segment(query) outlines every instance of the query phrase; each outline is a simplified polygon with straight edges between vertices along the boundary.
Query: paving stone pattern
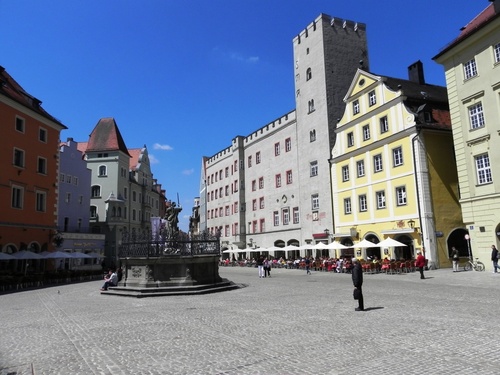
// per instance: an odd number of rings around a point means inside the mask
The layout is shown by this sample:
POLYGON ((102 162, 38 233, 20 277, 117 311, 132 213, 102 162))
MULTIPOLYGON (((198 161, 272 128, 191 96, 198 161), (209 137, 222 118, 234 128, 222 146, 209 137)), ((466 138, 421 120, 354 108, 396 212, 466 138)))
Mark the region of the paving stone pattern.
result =
POLYGON ((220 267, 221 276, 247 286, 233 291, 196 296, 155 297, 141 299, 101 295, 99 291, 102 281, 96 281, 0 295, 0 315, 2 323, 0 334, 0 375, 43 374, 275 374, 500 374, 500 349, 498 329, 500 325, 500 274, 469 272, 454 273, 448 269, 428 271, 426 280, 420 280, 418 272, 400 275, 365 275, 364 291, 366 312, 354 312, 356 303, 352 298, 351 275, 315 272, 308 276, 303 270, 272 269, 271 278, 259 279, 256 268, 220 267))

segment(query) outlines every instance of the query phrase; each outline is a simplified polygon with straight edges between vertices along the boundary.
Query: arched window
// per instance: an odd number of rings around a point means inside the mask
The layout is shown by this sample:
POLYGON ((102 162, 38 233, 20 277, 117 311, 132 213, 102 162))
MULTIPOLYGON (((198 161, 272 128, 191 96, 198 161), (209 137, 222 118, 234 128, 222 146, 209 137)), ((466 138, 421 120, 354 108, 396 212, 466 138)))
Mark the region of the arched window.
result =
POLYGON ((103 165, 99 166, 99 175, 100 177, 105 176, 107 176, 107 167, 106 165, 103 165))
POLYGON ((308 68, 306 72, 306 81, 310 80, 312 77, 312 73, 311 68, 308 68))
POLYGON ((92 206, 94 205, 90 206, 90 217, 93 218, 97 218, 97 206, 92 206))
POLYGON ((98 185, 93 185, 91 189, 91 196, 92 198, 96 198, 101 197, 101 187, 98 185))
POLYGON ((310 113, 314 111, 315 110, 314 105, 314 99, 311 99, 308 103, 308 112, 310 113))

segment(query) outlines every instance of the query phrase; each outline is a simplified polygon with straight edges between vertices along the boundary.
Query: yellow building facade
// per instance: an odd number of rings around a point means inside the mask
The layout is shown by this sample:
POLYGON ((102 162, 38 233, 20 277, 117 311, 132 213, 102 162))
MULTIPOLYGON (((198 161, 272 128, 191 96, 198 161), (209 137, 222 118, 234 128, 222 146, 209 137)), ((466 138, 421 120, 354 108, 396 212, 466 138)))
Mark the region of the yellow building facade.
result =
POLYGON ((418 62, 409 67, 410 81, 381 76, 359 69, 345 97, 346 109, 337 126, 337 141, 332 151, 331 165, 334 207, 334 232, 332 236, 343 244, 355 249, 355 255, 361 258, 373 257, 406 260, 414 259, 417 251, 423 251, 430 267, 450 266, 449 251, 463 231, 457 193, 457 176, 454 167, 453 145, 445 87, 425 84, 422 64, 418 62), (388 239, 397 241, 402 245, 386 244, 388 239), (363 239, 372 242, 373 247, 363 239))

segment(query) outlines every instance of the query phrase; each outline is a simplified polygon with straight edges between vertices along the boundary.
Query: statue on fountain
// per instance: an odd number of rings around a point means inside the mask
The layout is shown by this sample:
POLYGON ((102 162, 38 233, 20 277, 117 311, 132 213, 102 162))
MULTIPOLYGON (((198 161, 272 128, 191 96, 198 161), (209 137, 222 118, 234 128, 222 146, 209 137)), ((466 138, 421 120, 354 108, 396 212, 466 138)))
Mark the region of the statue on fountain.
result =
POLYGON ((169 206, 167 207, 165 216, 167 221, 167 232, 170 237, 176 237, 179 232, 179 226, 178 228, 179 219, 178 217, 180 212, 182 211, 182 207, 177 206, 175 202, 171 202, 169 206))

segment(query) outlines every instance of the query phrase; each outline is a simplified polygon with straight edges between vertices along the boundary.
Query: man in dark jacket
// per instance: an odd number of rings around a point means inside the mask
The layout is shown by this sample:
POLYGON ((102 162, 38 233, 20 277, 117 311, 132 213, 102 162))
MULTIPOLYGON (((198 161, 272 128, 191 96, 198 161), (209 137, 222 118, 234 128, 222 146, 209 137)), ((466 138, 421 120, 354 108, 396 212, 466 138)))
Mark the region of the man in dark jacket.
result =
POLYGON ((491 248, 492 248, 491 259, 493 263, 493 272, 496 273, 497 273, 498 265, 498 251, 495 246, 496 245, 492 245, 491 248))
POLYGON ((358 308, 355 308, 355 311, 364 311, 364 304, 362 291, 363 277, 363 273, 361 265, 356 257, 352 257, 352 266, 353 264, 352 273, 352 278, 354 286, 358 291, 359 295, 358 302, 358 308))

